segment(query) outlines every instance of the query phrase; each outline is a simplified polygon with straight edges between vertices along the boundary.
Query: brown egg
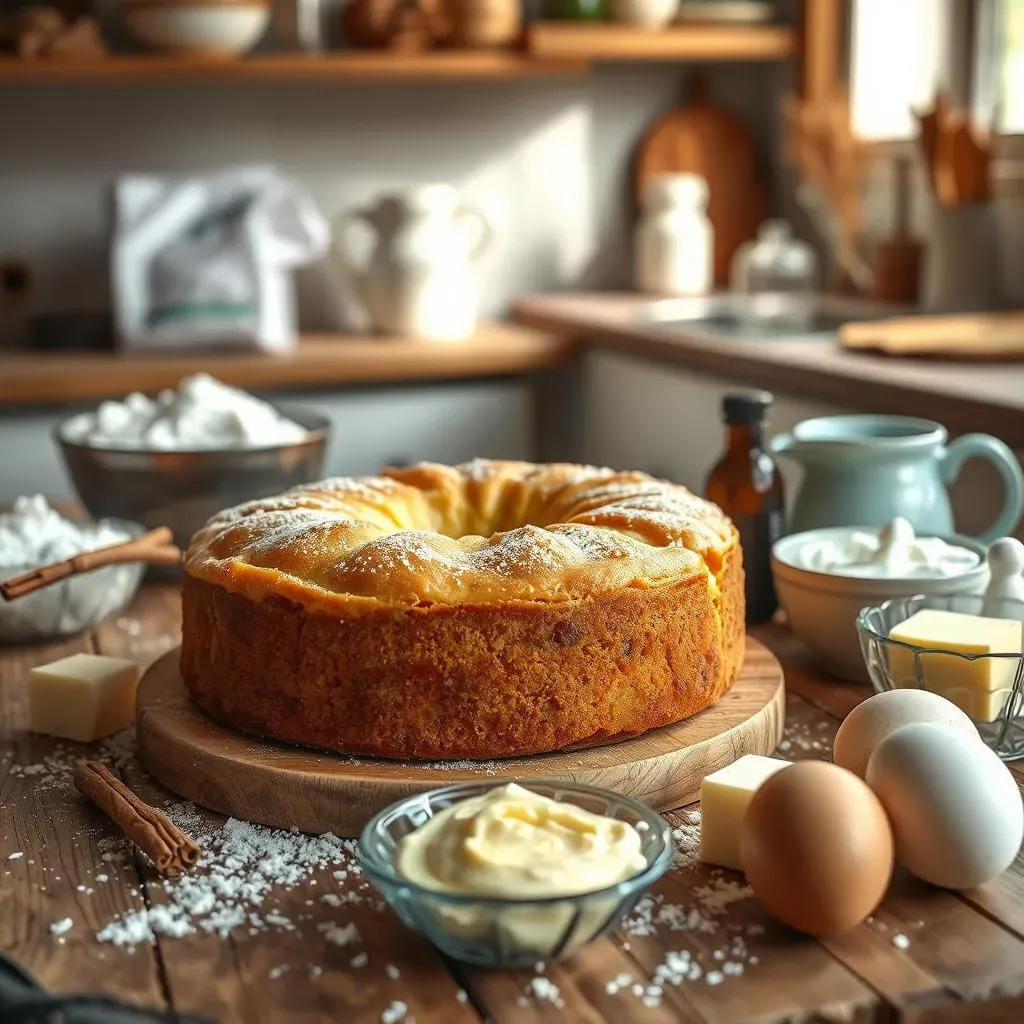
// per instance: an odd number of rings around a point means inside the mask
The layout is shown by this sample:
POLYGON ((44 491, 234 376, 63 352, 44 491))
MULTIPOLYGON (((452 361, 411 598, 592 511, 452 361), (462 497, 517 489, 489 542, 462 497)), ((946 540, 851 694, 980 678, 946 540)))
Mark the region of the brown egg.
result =
POLYGON ((886 892, 893 871, 894 845, 890 824, 881 803, 864 781, 848 770, 829 763, 806 760, 773 774, 757 791, 749 804, 740 832, 740 857, 747 879, 758 899, 770 912, 794 928, 817 936, 837 933, 853 928, 876 908, 886 892))

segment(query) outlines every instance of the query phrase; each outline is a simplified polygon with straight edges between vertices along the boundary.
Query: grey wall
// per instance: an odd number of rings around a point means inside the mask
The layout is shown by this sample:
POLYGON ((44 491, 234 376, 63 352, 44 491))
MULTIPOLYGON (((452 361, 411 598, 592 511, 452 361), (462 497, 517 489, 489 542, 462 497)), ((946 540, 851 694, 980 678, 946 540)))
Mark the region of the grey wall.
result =
MULTIPOLYGON (((31 309, 89 309, 107 306, 108 190, 116 174, 127 170, 174 173, 249 161, 270 161, 307 182, 326 213, 364 202, 385 189, 418 181, 440 180, 454 183, 491 215, 498 228, 498 242, 481 269, 481 305, 486 314, 498 313, 522 292, 564 286, 615 286, 627 283, 631 216, 627 188, 629 163, 635 145, 652 118, 685 96, 685 69, 669 65, 607 68, 585 77, 473 83, 151 83, 7 84, 0 99, 0 257, 28 259, 37 279, 31 309)), ((715 69, 713 95, 742 114, 759 138, 766 175, 771 175, 769 152, 775 134, 777 98, 792 71, 787 65, 734 65, 715 69)), ((332 327, 338 320, 329 273, 303 272, 300 282, 300 311, 306 328, 332 327)), ((19 339, 27 309, 0 310, 0 337, 9 343, 19 339)))

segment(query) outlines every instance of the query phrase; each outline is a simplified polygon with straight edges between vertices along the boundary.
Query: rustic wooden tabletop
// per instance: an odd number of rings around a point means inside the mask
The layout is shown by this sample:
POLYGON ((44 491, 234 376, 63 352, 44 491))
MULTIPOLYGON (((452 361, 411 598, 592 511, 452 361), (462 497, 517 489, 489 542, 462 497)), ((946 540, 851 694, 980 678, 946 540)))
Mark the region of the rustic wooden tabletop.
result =
MULTIPOLYGON (((678 864, 619 932, 588 947, 569 961, 520 972, 478 970, 447 962, 381 905, 341 844, 310 852, 308 839, 255 829, 226 842, 223 817, 184 806, 146 776, 123 737, 96 750, 25 733, 25 684, 29 666, 80 650, 132 657, 145 665, 178 642, 180 617, 177 593, 170 585, 146 585, 130 609, 91 634, 48 647, 7 647, 0 660, 0 947, 55 992, 104 992, 147 1006, 200 1012, 222 1022, 492 1022, 514 1024, 548 1021, 624 1024, 632 1022, 905 1021, 917 1024, 1024 1022, 1024 857, 995 882, 968 894, 939 891, 900 875, 877 914, 849 934, 820 942, 796 934, 772 920, 753 899, 740 876, 695 864, 696 807, 667 815, 677 830, 678 864), (102 815, 77 794, 70 783, 73 764, 87 754, 113 761, 142 798, 171 810, 197 833, 232 880, 222 892, 166 886, 102 815), (270 872, 253 858, 278 864, 270 872)), ((785 664, 789 697, 786 735, 778 753, 789 758, 827 758, 840 719, 867 693, 864 688, 827 680, 805 665, 799 645, 778 626, 756 631, 785 664)))

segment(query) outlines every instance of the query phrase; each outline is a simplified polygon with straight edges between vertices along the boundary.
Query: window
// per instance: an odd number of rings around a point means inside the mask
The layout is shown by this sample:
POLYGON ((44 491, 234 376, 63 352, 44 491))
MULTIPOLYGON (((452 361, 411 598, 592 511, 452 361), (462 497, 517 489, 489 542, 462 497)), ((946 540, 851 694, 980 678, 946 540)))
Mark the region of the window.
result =
POLYGON ((1003 0, 1002 6, 1003 20, 999 50, 1001 58, 999 64, 1001 72, 998 90, 1001 97, 1000 110, 1000 130, 1007 133, 1024 134, 1024 0, 1003 0))
POLYGON ((914 111, 930 107, 937 91, 941 89, 962 102, 968 102, 980 123, 988 123, 1003 133, 1024 134, 1024 0, 850 0, 850 86, 852 127, 857 137, 876 142, 907 140, 917 135, 914 111))

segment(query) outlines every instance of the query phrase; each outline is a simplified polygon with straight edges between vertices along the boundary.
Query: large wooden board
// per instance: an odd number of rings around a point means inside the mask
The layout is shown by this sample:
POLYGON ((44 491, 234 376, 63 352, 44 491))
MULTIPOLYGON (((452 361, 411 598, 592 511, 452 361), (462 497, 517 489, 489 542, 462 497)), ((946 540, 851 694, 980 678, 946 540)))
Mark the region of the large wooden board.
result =
POLYGON ((140 684, 137 711, 138 748, 143 765, 164 785, 184 797, 213 810, 270 825, 355 836, 376 811, 413 792, 465 781, 508 781, 535 778, 567 778, 617 790, 664 811, 696 800, 702 777, 747 753, 771 754, 781 737, 784 723, 784 677, 777 659, 757 641, 748 640, 746 660, 739 679, 716 706, 678 724, 632 739, 592 749, 486 762, 405 762, 349 757, 255 739, 237 732, 207 716, 190 699, 178 673, 178 651, 171 651, 152 666, 140 684))

